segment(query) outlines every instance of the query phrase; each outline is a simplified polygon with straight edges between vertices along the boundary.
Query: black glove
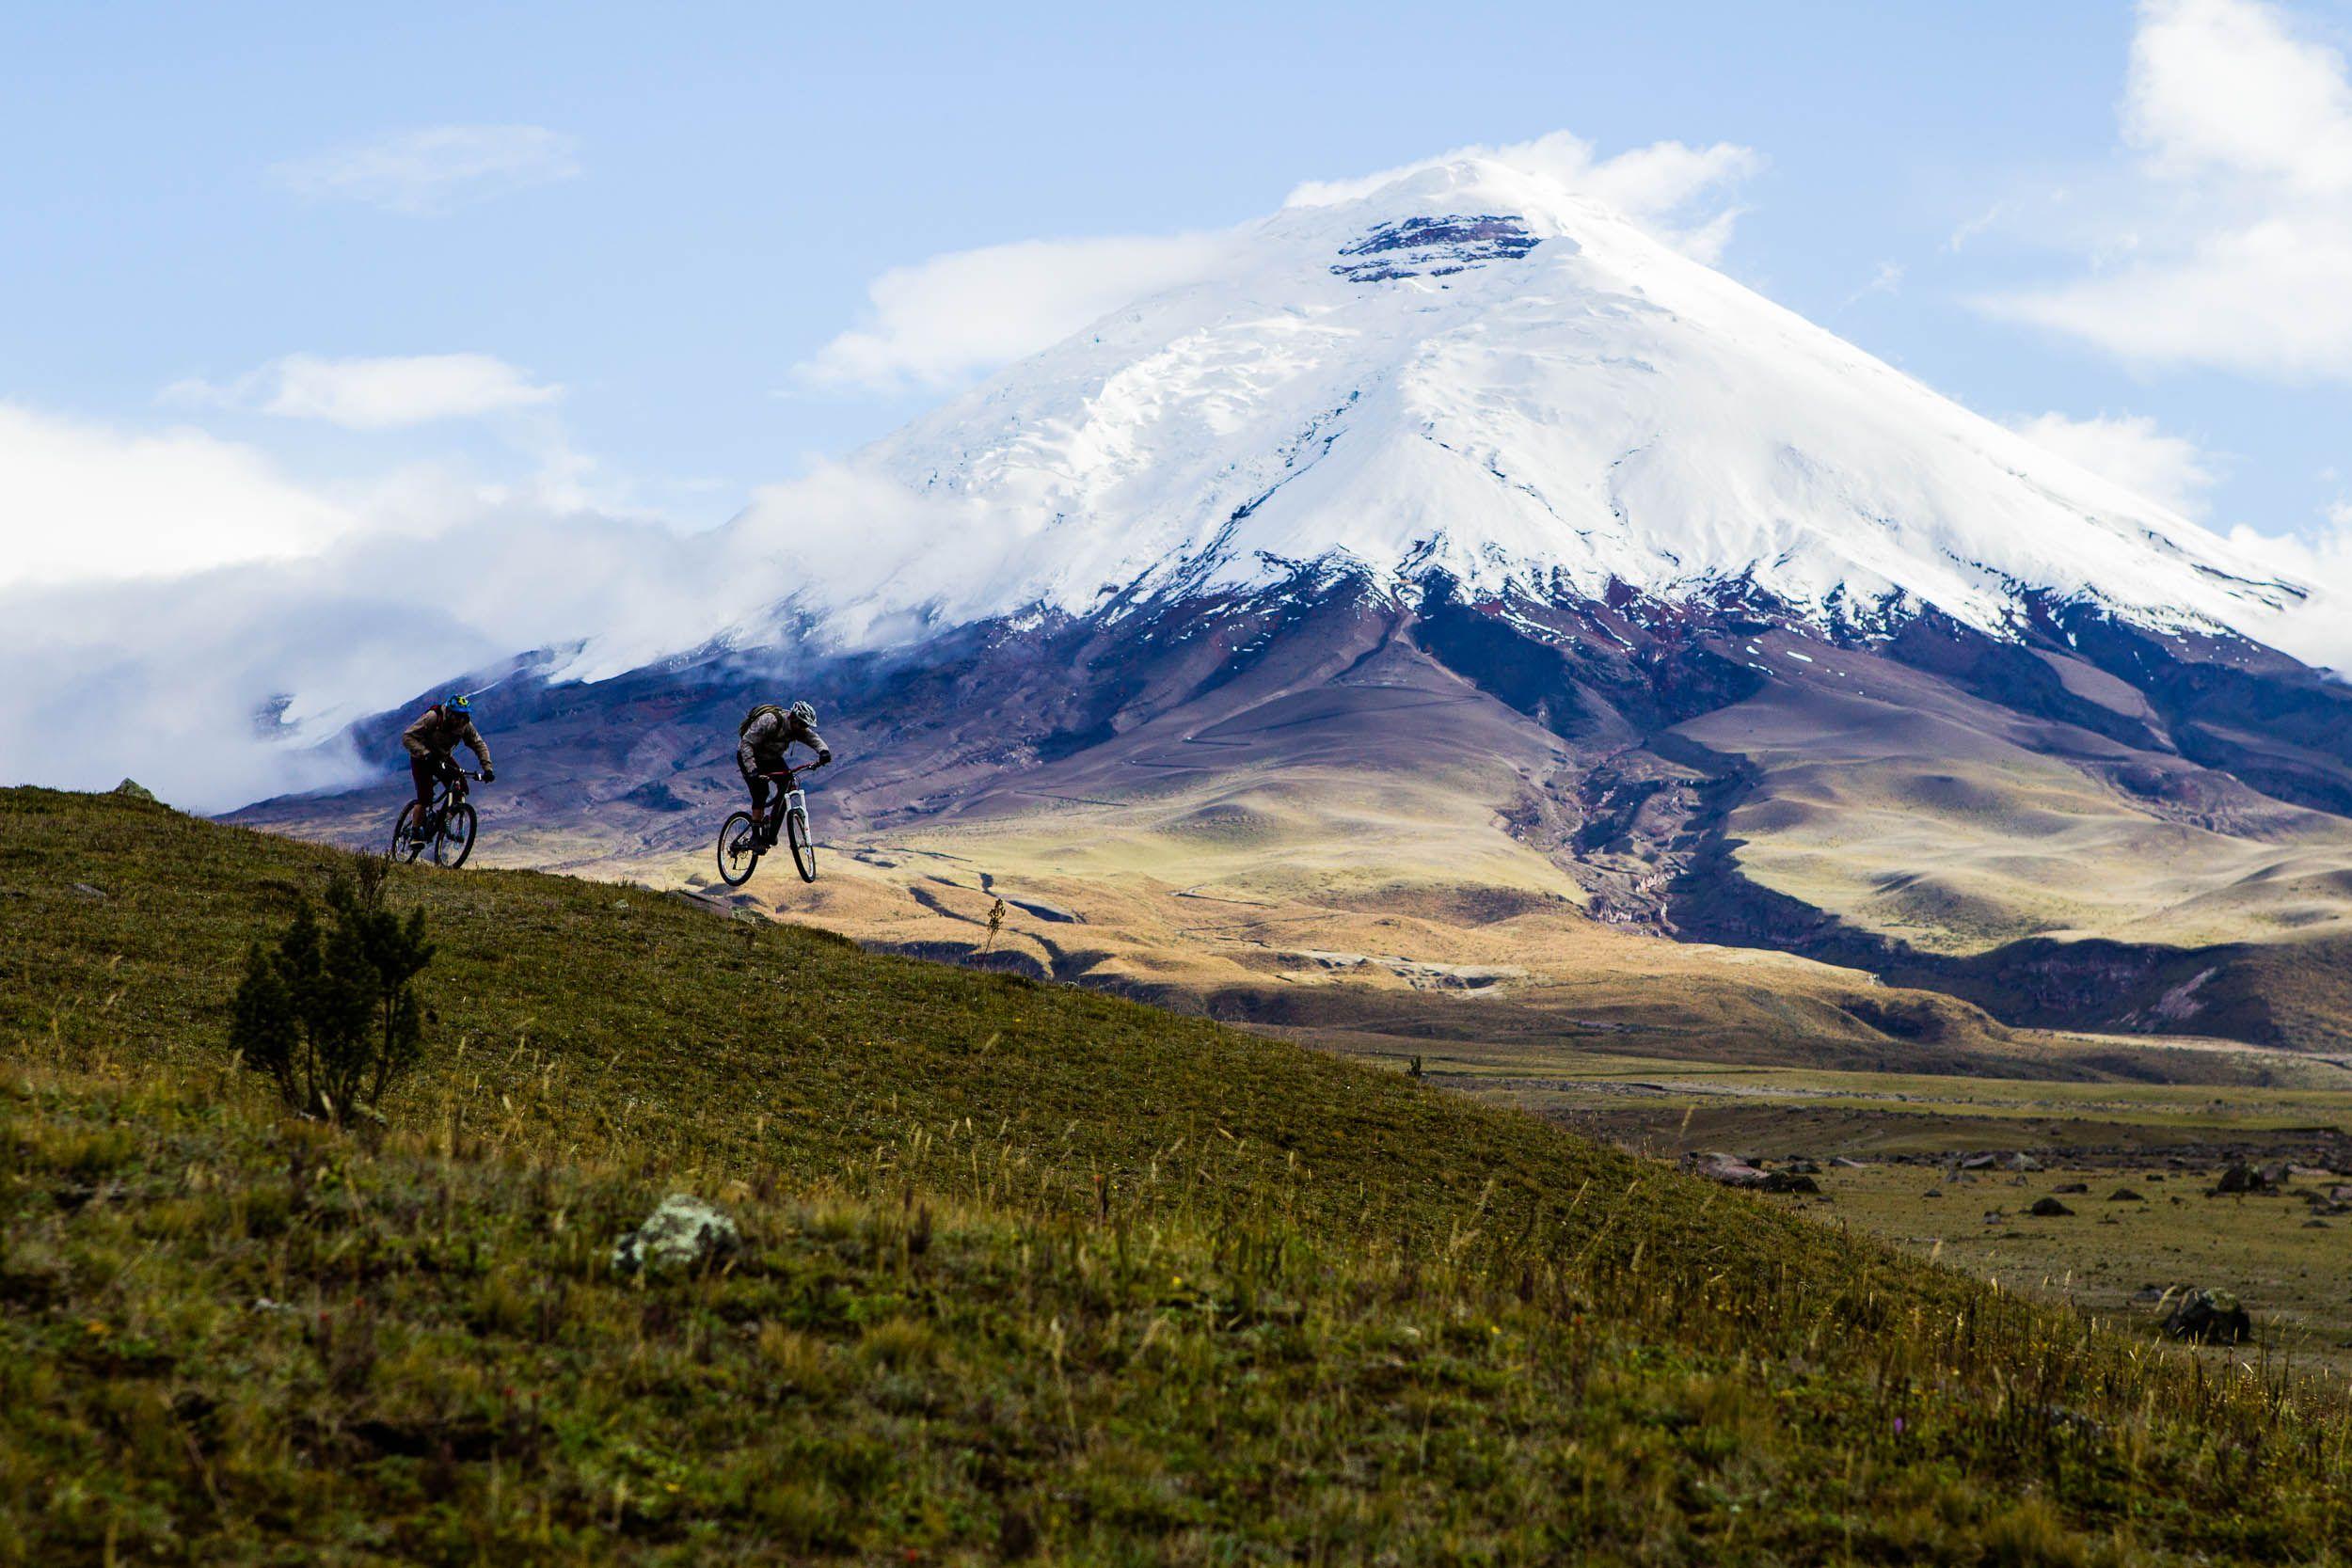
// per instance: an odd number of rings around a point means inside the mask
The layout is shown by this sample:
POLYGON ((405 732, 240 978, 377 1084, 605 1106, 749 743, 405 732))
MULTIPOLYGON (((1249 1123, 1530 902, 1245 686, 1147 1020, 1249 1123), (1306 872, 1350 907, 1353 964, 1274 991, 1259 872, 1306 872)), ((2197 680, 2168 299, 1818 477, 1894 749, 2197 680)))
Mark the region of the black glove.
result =
POLYGON ((493 769, 485 765, 481 771, 481 781, 486 784, 492 782, 495 776, 493 769))
POLYGON ((829 749, 820 749, 818 755, 817 764, 819 767, 827 766, 833 761, 833 755, 829 749))

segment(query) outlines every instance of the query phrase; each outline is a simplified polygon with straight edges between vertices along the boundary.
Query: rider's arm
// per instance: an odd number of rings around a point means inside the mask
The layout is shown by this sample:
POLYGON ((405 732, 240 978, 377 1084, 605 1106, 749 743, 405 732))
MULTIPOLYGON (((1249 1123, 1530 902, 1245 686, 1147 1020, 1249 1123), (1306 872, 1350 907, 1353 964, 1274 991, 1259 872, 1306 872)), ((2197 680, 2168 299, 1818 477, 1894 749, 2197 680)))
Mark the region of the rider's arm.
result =
POLYGON ((485 773, 494 771, 489 750, 478 728, 469 720, 458 740, 472 751, 480 765, 481 770, 485 773))

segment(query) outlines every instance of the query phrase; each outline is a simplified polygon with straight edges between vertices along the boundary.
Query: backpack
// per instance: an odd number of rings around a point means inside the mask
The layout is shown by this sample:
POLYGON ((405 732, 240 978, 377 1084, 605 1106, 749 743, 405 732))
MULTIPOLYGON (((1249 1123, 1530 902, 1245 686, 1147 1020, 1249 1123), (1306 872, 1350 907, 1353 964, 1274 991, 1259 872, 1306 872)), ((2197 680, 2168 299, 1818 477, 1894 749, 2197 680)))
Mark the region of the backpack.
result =
POLYGON ((746 734, 751 726, 764 715, 772 714, 782 717, 785 711, 780 705, 772 704, 761 704, 754 706, 747 714, 739 726, 739 737, 746 734))

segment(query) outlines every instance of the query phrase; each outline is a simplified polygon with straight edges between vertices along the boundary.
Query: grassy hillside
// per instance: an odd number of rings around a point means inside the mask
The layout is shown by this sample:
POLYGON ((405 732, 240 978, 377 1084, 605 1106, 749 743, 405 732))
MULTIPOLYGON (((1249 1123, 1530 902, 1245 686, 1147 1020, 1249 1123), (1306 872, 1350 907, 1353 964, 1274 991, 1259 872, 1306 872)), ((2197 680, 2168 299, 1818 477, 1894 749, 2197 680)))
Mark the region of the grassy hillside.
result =
POLYGON ((2352 1419, 2258 1360, 2240 1371, 2158 1351, 1489 1107, 1310 1053, 1089 993, 870 956, 816 932, 724 919, 681 899, 522 873, 399 873, 393 893, 434 919, 432 1058, 387 1104, 389 1126, 347 1134, 288 1119, 218 1049, 239 958, 333 857, 129 801, 12 790, 0 810, 0 1561, 1235 1560, 1239 1559, 1943 1562, 2329 1561, 2352 1529, 2352 1419), (748 1243, 723 1273, 644 1286, 614 1278, 607 1251, 667 1191, 726 1206, 748 1243))

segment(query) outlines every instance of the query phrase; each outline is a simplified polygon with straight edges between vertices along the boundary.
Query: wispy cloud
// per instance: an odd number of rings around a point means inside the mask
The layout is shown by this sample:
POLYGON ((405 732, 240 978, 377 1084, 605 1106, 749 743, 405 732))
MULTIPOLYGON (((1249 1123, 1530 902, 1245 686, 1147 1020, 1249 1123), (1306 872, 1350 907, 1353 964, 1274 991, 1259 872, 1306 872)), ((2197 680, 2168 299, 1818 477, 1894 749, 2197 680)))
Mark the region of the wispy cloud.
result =
POLYGON ((1894 295, 1899 293, 1907 270, 1901 263, 1890 260, 1881 261, 1868 280, 1848 296, 1843 303, 1844 307, 1850 307, 1873 294, 1894 295))
POLYGON ((2217 367, 2286 381, 2352 378, 2352 71, 2341 53, 2299 30, 2288 10, 2258 0, 2142 0, 2121 128, 2133 160, 2122 210, 2084 239, 2079 277, 1981 301, 1990 311, 2075 336, 2132 362, 2217 367))
POLYGON ((562 387, 533 381, 528 373, 488 354, 458 353, 422 356, 329 358, 307 354, 287 355, 224 385, 187 379, 166 388, 166 400, 248 408, 281 417, 321 420, 354 430, 383 430, 545 405, 562 397, 562 387))
POLYGON ((2163 432, 2152 417, 2124 415, 2078 419, 2054 412, 2008 421, 2011 429, 2086 469, 2189 518, 2201 518, 2208 509, 2208 494, 2221 478, 2217 461, 2188 438, 2163 432))
POLYGON ((869 284, 867 321, 834 338, 795 370, 800 383, 818 389, 887 391, 944 388, 1050 345, 1126 302, 1206 276, 1231 241, 1221 234, 1184 234, 1026 241, 950 253, 885 272, 869 284))
POLYGON ((280 183, 311 198, 348 199, 407 214, 432 214, 522 189, 573 179, 582 173, 573 138, 544 126, 511 125, 441 125, 400 132, 279 164, 272 171, 280 183))
MULTIPOLYGON (((866 321, 832 339, 794 370, 795 381, 807 389, 892 392, 948 388, 1046 347, 1133 300, 1210 276, 1237 242, 1234 231, 1024 241, 948 253, 883 273, 869 285, 866 321)), ((1305 182, 1290 193, 1286 206, 1318 206, 1354 199, 1428 168, 1469 158, 1485 158, 1541 175, 1601 201, 1702 260, 1718 260, 1741 210, 1727 201, 1728 191, 1764 166, 1760 154, 1727 143, 1699 149, 1669 141, 1598 159, 1591 144, 1565 132, 1527 143, 1470 148, 1359 178, 1305 182)))

